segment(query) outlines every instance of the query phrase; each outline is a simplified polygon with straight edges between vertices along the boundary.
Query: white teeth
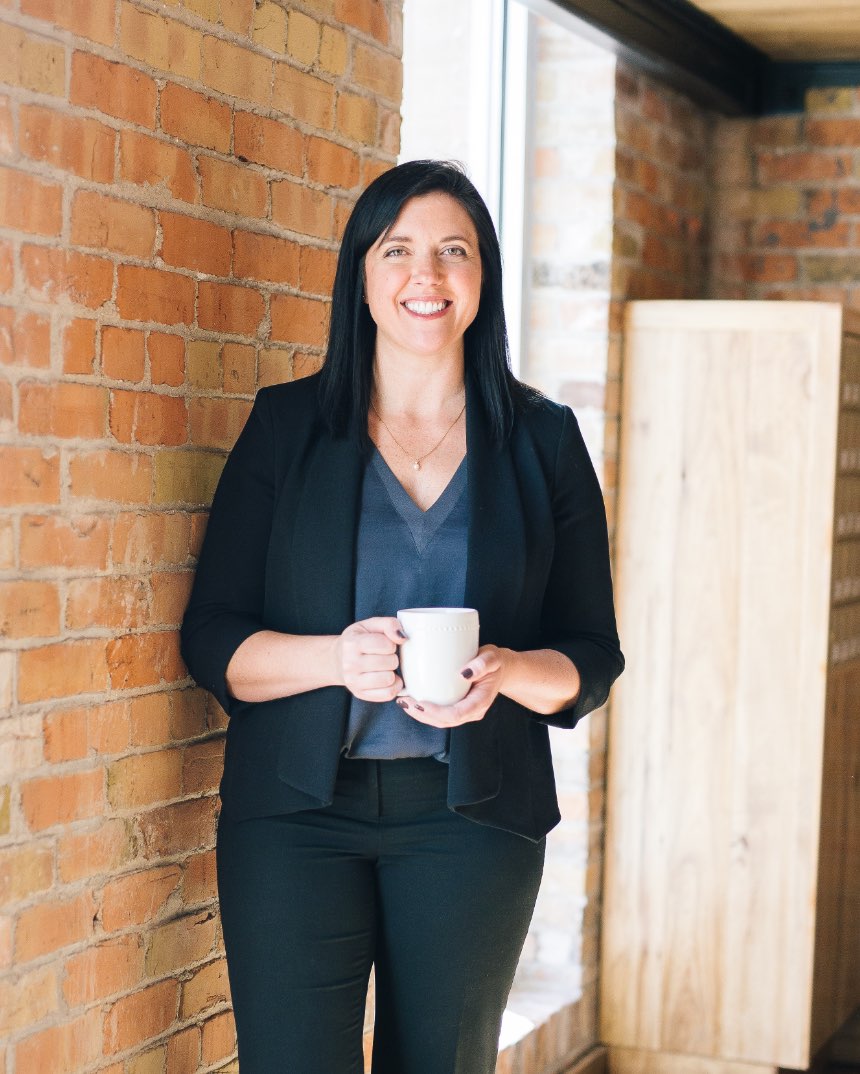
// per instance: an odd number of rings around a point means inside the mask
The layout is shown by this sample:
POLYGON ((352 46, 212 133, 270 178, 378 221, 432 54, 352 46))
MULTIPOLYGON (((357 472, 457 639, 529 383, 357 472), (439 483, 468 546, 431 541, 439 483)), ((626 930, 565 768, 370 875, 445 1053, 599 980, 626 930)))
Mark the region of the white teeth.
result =
POLYGON ((438 301, 434 302, 428 301, 408 301, 403 304, 411 311, 423 315, 439 312, 444 309, 446 305, 446 301, 438 301))

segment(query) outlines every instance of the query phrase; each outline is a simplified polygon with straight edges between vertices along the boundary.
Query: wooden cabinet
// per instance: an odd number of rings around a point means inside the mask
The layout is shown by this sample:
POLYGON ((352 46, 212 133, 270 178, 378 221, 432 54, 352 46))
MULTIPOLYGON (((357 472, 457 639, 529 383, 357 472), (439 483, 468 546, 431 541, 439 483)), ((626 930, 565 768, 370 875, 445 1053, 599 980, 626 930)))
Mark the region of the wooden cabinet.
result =
POLYGON ((602 957, 601 1030, 613 1074, 760 1074, 780 1067, 806 1069, 815 1053, 860 1004, 860 320, 833 303, 635 302, 627 306, 616 578, 620 633, 628 667, 615 688, 610 716, 606 862, 602 957))

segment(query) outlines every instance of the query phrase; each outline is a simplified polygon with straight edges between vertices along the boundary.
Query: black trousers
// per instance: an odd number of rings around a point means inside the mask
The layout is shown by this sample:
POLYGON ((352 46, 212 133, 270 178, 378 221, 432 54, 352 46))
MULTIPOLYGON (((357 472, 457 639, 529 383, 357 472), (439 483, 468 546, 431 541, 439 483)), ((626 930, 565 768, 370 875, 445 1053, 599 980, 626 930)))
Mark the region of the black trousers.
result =
POLYGON ((534 907, 543 866, 544 844, 472 822, 446 809, 447 766, 429 758, 391 761, 345 760, 341 763, 334 802, 330 808, 237 822, 221 819, 217 846, 218 888, 242 1074, 362 1074, 362 1031, 366 991, 372 963, 377 974, 373 1074, 493 1074, 501 1018, 534 907))

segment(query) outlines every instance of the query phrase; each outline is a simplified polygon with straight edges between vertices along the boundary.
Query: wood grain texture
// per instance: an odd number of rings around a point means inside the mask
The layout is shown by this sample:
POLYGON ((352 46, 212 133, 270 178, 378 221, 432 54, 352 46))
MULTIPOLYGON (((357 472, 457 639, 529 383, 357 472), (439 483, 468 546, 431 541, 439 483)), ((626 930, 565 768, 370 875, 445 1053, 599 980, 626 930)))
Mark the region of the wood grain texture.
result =
MULTIPOLYGON (((814 991, 816 938, 822 897, 819 861, 827 683, 841 332, 841 307, 816 303, 648 302, 628 306, 616 570, 620 630, 628 668, 615 689, 610 725, 601 1039, 613 1046, 668 1055, 803 1068, 811 1057, 814 991)), ((823 1009, 815 1034, 839 1027, 823 1009)))
POLYGON ((785 60, 855 60, 860 50, 860 7, 855 0, 825 0, 812 4, 807 0, 691 0, 694 4, 774 59, 785 60))
POLYGON ((673 1055, 634 1049, 610 1048, 608 1055, 608 1074, 778 1074, 778 1069, 770 1064, 752 1064, 683 1055, 673 1055))

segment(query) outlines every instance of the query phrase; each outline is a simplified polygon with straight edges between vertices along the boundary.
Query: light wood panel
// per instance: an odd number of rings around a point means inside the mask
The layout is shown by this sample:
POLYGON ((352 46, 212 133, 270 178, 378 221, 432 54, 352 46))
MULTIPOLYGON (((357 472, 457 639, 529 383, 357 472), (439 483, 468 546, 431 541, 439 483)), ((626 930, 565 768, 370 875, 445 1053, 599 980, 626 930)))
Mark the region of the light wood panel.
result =
MULTIPOLYGON (((710 1060, 804 1068, 816 1046, 860 1003, 860 984, 825 932, 859 919, 844 880, 849 861, 858 870, 856 800, 846 794, 845 777, 822 786, 823 765, 843 746, 860 767, 859 750, 838 715, 827 718, 834 496, 852 497, 836 479, 842 310, 820 303, 648 302, 628 306, 616 577, 621 638, 629 664, 614 693, 610 729, 601 1039, 638 1055, 644 1073, 694 1069, 672 1063, 710 1060)), ((843 578, 844 602, 832 612, 847 619, 833 636, 851 635, 860 604, 843 578)), ((854 418, 850 412, 840 431, 840 457, 853 458, 854 418)), ((831 707, 853 694, 855 679, 841 693, 831 684, 831 707)), ((840 552, 844 578, 853 578, 853 556, 840 552)))
POLYGON ((779 1074, 778 1069, 771 1065, 752 1064, 687 1056, 667 1056, 663 1054, 633 1049, 611 1048, 609 1051, 608 1074, 779 1074))
POLYGON ((821 0, 815 4, 807 0, 692 0, 695 6, 706 12, 775 60, 856 60, 860 54, 860 4, 855 0, 821 0))

